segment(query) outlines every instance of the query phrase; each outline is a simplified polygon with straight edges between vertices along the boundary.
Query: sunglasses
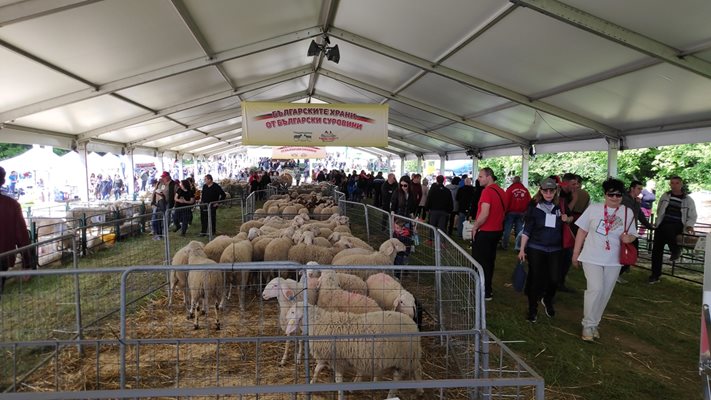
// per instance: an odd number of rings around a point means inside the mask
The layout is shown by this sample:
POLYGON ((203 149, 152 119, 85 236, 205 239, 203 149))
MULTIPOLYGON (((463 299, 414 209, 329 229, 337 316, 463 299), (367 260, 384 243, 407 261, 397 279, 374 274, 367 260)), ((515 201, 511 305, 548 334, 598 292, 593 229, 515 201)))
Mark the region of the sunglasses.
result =
POLYGON ((556 189, 541 189, 541 192, 546 192, 551 193, 556 191, 556 189))
POLYGON ((611 193, 606 193, 607 198, 608 197, 612 197, 621 198, 623 196, 622 193, 616 192, 609 192, 611 193))
POLYGON ((406 184, 402 184, 399 186, 404 187, 408 187, 408 185, 406 184))

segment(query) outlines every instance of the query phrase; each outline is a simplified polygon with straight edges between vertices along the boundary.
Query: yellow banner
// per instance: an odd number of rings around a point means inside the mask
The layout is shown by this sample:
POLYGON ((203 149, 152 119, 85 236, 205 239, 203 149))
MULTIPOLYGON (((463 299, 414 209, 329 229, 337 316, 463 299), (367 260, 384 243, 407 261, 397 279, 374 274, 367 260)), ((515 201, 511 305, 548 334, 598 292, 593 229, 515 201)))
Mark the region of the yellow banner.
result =
POLYGON ((265 145, 276 146, 297 145, 386 147, 388 142, 388 105, 370 104, 314 104, 259 102, 242 102, 243 134, 243 145, 265 145))
POLYGON ((324 148, 318 147, 285 146, 279 147, 272 147, 272 159, 307 159, 326 158, 327 154, 324 148))

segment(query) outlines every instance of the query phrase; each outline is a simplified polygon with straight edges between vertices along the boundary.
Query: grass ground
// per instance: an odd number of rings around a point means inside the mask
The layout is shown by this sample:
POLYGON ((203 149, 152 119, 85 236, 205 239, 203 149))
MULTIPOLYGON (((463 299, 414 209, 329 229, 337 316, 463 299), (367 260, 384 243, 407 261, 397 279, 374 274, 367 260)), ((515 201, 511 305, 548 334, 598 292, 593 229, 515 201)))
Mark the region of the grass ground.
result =
MULTIPOLYGON (((648 271, 635 268, 626 277, 630 282, 616 287, 600 327, 602 339, 594 343, 585 343, 580 338, 584 281, 582 270, 572 269, 568 285, 578 290, 576 294, 558 293, 556 306, 557 316, 549 320, 541 310, 537 324, 531 324, 525 320, 526 298, 511 287, 510 278, 515 262, 515 252, 499 250, 494 285, 495 299, 486 303, 488 329, 502 340, 513 341, 507 345, 546 380, 546 399, 691 399, 700 397, 700 379, 698 375, 699 309, 701 297, 701 285, 665 277, 660 284, 651 286, 646 283, 648 271)), ((35 279, 26 283, 9 281, 2 304, 2 334, 8 341, 10 328, 23 324, 22 315, 44 308, 54 327, 57 319, 69 318, 66 326, 70 327, 73 319, 69 284, 58 287, 53 280, 35 279), (23 294, 13 300, 13 293, 23 294), (44 297, 32 294, 49 293, 44 297)), ((81 260, 82 267, 151 264, 158 253, 149 250, 156 242, 152 242, 149 233, 125 242, 119 242, 112 248, 101 251, 81 260)), ((239 208, 220 209, 218 233, 234 235, 239 221, 239 208)), ((198 214, 186 237, 171 234, 171 249, 177 249, 189 241, 198 238, 199 218, 198 214)), ((118 292, 97 278, 96 295, 107 297, 118 292)), ((11 365, 4 365, 1 372, 5 379, 9 376, 11 365)), ((416 254, 425 252, 422 246, 416 254)), ((413 256, 413 265, 419 259, 413 256)))

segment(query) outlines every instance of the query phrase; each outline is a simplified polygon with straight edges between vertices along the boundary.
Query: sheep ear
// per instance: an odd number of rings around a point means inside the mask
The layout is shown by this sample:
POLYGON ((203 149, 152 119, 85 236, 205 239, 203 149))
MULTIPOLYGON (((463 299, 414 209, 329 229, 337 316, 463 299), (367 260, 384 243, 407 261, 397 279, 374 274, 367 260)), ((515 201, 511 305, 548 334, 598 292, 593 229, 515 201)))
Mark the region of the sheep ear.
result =
POLYGON ((399 309, 400 302, 400 298, 399 296, 394 300, 393 305, 393 310, 397 311, 401 311, 399 309))
POLYGON ((287 287, 282 287, 281 289, 283 294, 285 298, 291 300, 294 296, 294 291, 291 289, 287 287))
POLYGON ((394 245, 391 244, 390 246, 386 246, 385 253, 385 255, 392 255, 395 249, 394 245))

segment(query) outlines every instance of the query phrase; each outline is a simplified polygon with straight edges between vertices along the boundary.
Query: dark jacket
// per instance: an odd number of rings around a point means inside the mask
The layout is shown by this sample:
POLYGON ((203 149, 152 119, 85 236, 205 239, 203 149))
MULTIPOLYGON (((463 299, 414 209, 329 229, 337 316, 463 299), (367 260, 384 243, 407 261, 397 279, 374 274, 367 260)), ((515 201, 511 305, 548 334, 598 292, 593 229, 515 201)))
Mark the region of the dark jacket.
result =
POLYGON ((205 184, 203 185, 201 193, 201 203, 205 203, 204 204, 216 201, 222 200, 226 198, 226 194, 218 183, 213 182, 212 186, 209 187, 205 184))
POLYGON ((550 204, 552 214, 556 215, 555 227, 545 227, 545 221, 547 212, 534 201, 531 201, 524 217, 524 223, 523 234, 529 237, 527 244, 527 248, 531 248, 542 251, 549 252, 557 251, 562 249, 562 231, 563 223, 561 219, 561 213, 558 205, 550 204))
POLYGON ((445 211, 449 213, 453 212, 453 203, 452 194, 450 190, 441 184, 435 183, 429 188, 428 197, 426 201, 425 208, 427 210, 434 210, 445 211))
POLYGON ((638 202, 629 195, 629 193, 624 193, 622 199, 622 204, 634 212, 637 217, 637 219, 642 225, 648 229, 654 229, 653 225, 650 223, 642 211, 641 203, 638 202))
POLYGON ((391 184, 386 180, 382 185, 381 192, 382 200, 381 198, 382 204, 382 209, 387 211, 391 211, 390 209, 392 197, 394 192, 398 189, 399 185, 397 181, 391 184))
POLYGON ((470 185, 466 185, 459 188, 457 192, 456 199, 459 205, 459 212, 467 213, 471 212, 472 204, 475 194, 475 187, 470 185))
POLYGON ((410 192, 405 200, 405 195, 402 190, 397 189, 392 195, 390 206, 390 211, 394 211, 398 215, 409 217, 414 213, 416 207, 415 198, 410 192))
POLYGON ((656 194, 653 192, 646 190, 648 189, 643 189, 642 193, 641 206, 643 208, 651 210, 653 204, 656 199, 656 194))

